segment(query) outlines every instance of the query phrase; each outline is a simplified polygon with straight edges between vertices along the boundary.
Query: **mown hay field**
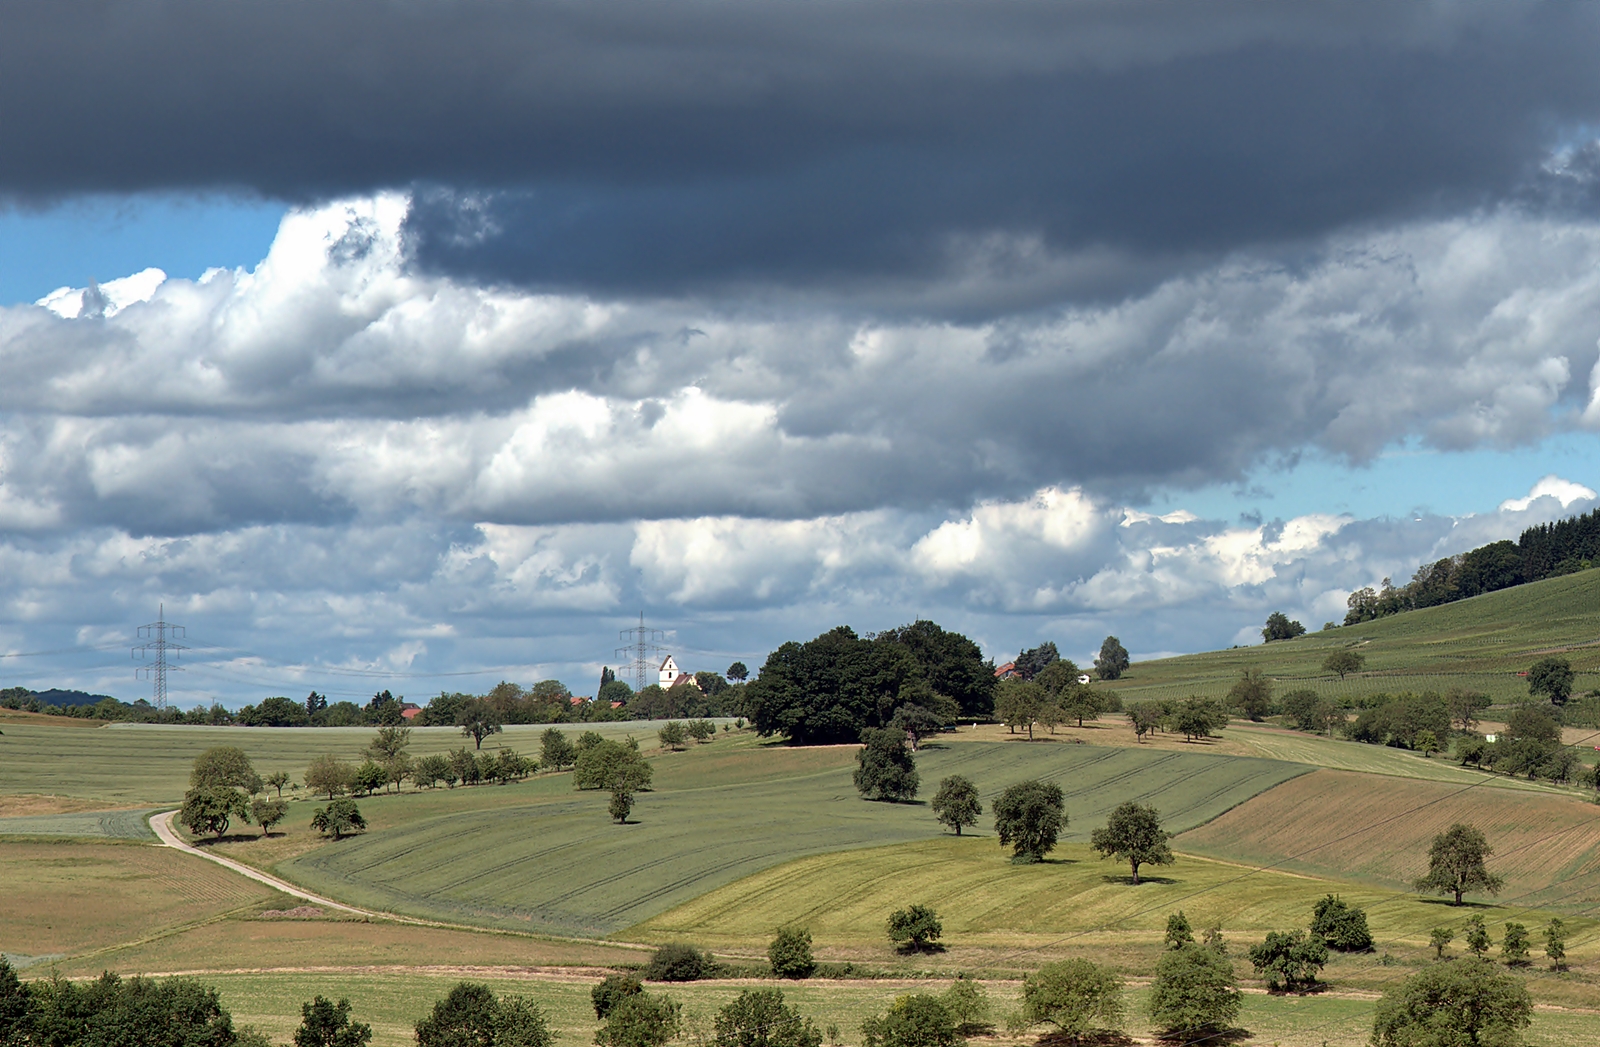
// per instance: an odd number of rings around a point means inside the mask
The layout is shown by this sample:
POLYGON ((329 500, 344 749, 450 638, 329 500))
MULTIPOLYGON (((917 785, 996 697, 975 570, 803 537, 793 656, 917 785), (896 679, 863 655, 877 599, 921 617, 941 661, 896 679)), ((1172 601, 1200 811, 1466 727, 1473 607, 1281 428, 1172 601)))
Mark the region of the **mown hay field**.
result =
MULTIPOLYGON (((1101 858, 1083 843, 1061 846, 1046 863, 1015 867, 993 836, 943 839, 799 859, 701 896, 625 932, 630 939, 661 942, 679 939, 702 941, 727 950, 758 955, 778 927, 796 924, 810 929, 822 951, 833 958, 882 963, 893 960, 883 926, 889 913, 913 902, 933 906, 944 925, 949 964, 1007 972, 1039 951, 1082 955, 1121 966, 1131 975, 1147 970, 1159 953, 1169 914, 1182 908, 1195 928, 1218 924, 1232 942, 1256 942, 1268 931, 1308 926, 1315 902, 1331 892, 1366 910, 1380 948, 1398 952, 1424 952, 1431 928, 1465 917, 1407 892, 1242 865, 1184 853, 1169 867, 1143 867, 1139 886, 1130 885, 1126 864, 1101 858)), ((1600 958, 1600 924, 1588 919, 1575 924, 1574 951, 1600 958)))
POLYGON ((1561 652, 1578 672, 1578 693, 1600 686, 1600 570, 1593 570, 1347 627, 1319 632, 1320 623, 1304 622, 1312 632, 1294 640, 1136 663, 1124 679, 1108 684, 1126 700, 1224 694, 1246 667, 1276 679, 1279 692, 1306 686, 1332 696, 1354 696, 1382 691, 1472 689, 1487 692, 1499 703, 1527 696, 1526 681, 1515 675, 1547 653, 1561 652), (1365 671, 1341 679, 1320 669, 1327 654, 1348 648, 1359 651, 1366 659, 1365 671))
POLYGON ((0 840, 0 934, 0 947, 27 962, 38 957, 80 956, 121 944, 157 936, 175 928, 199 924, 232 912, 287 899, 276 891, 202 859, 165 848, 132 844, 22 840, 0 840))
POLYGON ((1487 865, 1506 880, 1502 901, 1585 912, 1600 904, 1600 818, 1594 805, 1572 797, 1505 791, 1323 770, 1289 782, 1238 807, 1206 825, 1182 834, 1174 843, 1183 849, 1232 860, 1400 887, 1426 872, 1431 838, 1459 821, 1483 830, 1495 853, 1487 865))
MULTIPOLYGON (((417 817, 415 806, 405 823, 316 848, 278 863, 277 871, 314 890, 366 907, 455 921, 561 934, 608 935, 748 875, 804 855, 937 837, 943 831, 926 804, 865 803, 852 786, 853 748, 719 750, 716 745, 658 757, 656 791, 639 796, 632 825, 610 825, 604 795, 526 791, 527 803, 417 817)), ((924 749, 917 760, 927 796, 947 774, 964 774, 990 799, 1007 785, 1032 777, 1057 781, 1067 795, 1072 837, 1085 836, 1115 805, 1131 798, 1157 805, 1176 829, 1198 825, 1260 792, 1307 770, 1305 765, 1165 751, 1016 742, 963 744, 924 749)), ((542 780, 545 791, 569 782, 560 776, 542 780)), ((390 797, 382 810, 422 798, 390 797)))

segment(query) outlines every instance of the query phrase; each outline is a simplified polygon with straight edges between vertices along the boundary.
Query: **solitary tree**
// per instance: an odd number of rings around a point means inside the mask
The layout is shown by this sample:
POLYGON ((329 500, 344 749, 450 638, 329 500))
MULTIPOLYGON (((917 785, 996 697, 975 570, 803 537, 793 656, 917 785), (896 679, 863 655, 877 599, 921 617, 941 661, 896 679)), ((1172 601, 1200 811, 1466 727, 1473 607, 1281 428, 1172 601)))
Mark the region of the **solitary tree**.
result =
POLYGON ((1149 998, 1151 1016, 1157 1028, 1177 1038, 1188 1040, 1229 1029, 1236 1019, 1242 1004, 1242 996, 1235 985, 1231 962, 1219 951, 1203 946, 1190 944, 1164 953, 1157 963, 1149 998))
POLYGON ((1415 881, 1414 888, 1422 893, 1453 894, 1455 906, 1462 904, 1464 893, 1471 891, 1498 894, 1503 885, 1503 879, 1486 871, 1485 861, 1493 852, 1482 831, 1458 822, 1445 832, 1435 836, 1429 853, 1430 865, 1428 874, 1415 881))
POLYGON ((1413 975, 1398 987, 1387 990, 1377 1006, 1371 1043, 1376 1047, 1416 1047, 1420 1045, 1514 1044, 1520 1042, 1519 1031, 1531 1025, 1532 1001, 1521 979, 1499 972, 1493 965, 1470 957, 1436 964, 1413 975))
POLYGON ((310 826, 325 835, 331 835, 336 840, 349 833, 366 829, 367 824, 354 800, 346 798, 337 798, 330 801, 326 807, 315 809, 310 826))
POLYGON ((1552 704, 1559 707, 1565 705, 1570 698, 1575 676, 1567 659, 1552 656, 1539 660, 1528 671, 1527 676, 1530 695, 1546 695, 1552 704))
POLYGON ((726 673, 726 679, 737 682, 743 682, 748 678, 749 672, 748 667, 741 661, 736 661, 730 665, 726 673))
POLYGON ((1064 811, 1064 795, 1057 784, 1031 780, 1009 786, 993 804, 996 830, 1001 844, 1013 847, 1013 864, 1025 864, 1039 862, 1055 847, 1060 830, 1069 822, 1064 811))
POLYGON ((868 729, 862 732, 863 748, 857 752, 858 767, 854 774, 854 784, 863 797, 870 800, 896 802, 914 800, 920 784, 913 757, 904 744, 902 735, 890 730, 868 729))
POLYGON ((1191 925, 1184 912, 1181 910, 1169 915, 1164 940, 1167 949, 1178 949, 1185 945, 1194 943, 1194 939, 1191 925))
POLYGON ((1253 721, 1259 722, 1271 711, 1272 683, 1257 670, 1246 668, 1229 692, 1230 703, 1253 721))
POLYGON ((250 817, 262 828, 263 836, 268 835, 271 828, 282 821, 287 813, 288 805, 284 800, 261 797, 251 800, 250 817))
POLYGON ((1364 668, 1365 660, 1363 655, 1347 648, 1330 653, 1324 660, 1322 664, 1324 671, 1337 674, 1341 680, 1351 673, 1359 672, 1364 668))
POLYGON ((281 799, 282 789, 290 783, 290 778, 289 774, 283 771, 277 771, 267 776, 264 780, 266 785, 275 789, 278 798, 281 799))
POLYGON ((942 935, 942 925, 933 908, 914 903, 906 909, 896 911, 891 914, 886 925, 889 938, 905 951, 921 951, 933 949, 937 941, 942 935))
POLYGON ((960 835, 963 827, 975 825, 982 810, 977 789, 971 781, 961 775, 951 775, 941 780, 938 790, 931 803, 932 809, 938 820, 960 835))
POLYGON ((1328 947, 1321 937, 1298 930, 1289 933, 1269 932, 1262 944, 1249 948, 1249 958, 1257 973, 1265 978, 1269 991, 1293 991, 1315 985, 1317 972, 1323 968, 1328 958, 1328 947))
POLYGON ((1567 969, 1565 946, 1567 938, 1564 922, 1558 917, 1553 917, 1544 930, 1546 956, 1551 960, 1551 970, 1561 971, 1567 969))
POLYGON ((1114 680, 1119 678, 1127 671, 1131 664, 1129 654, 1116 636, 1107 636, 1103 642, 1099 654, 1094 661, 1096 672, 1101 680, 1114 680))
POLYGON ((558 771, 572 764, 575 758, 575 750, 564 732, 557 728, 552 727, 545 730, 541 736, 541 751, 540 762, 543 767, 551 768, 558 771))
POLYGON ((796 1008, 784 1004, 783 992, 775 988, 744 989, 737 998, 720 1009, 714 1020, 714 1047, 820 1047, 823 1035, 814 1026, 811 1019, 802 1017, 796 1008))
POLYGON ((1364 910, 1348 904, 1336 895, 1329 894, 1315 904, 1310 931, 1325 940, 1330 947, 1345 952, 1366 951, 1372 947, 1372 939, 1364 910))
POLYGON ((1454 930, 1448 927, 1435 927, 1430 934, 1430 947, 1434 948, 1436 953, 1436 960, 1443 960, 1445 950, 1456 937, 1454 930))
POLYGON ((481 699, 474 699, 464 704, 457 716, 456 723, 464 737, 471 737, 475 743, 475 749, 481 749, 481 743, 488 736, 502 732, 503 728, 499 715, 491 705, 481 699))
POLYGON ((1168 844, 1171 835, 1161 829, 1158 809, 1127 800, 1112 811, 1105 827, 1092 831, 1091 846, 1104 858, 1118 858, 1130 863, 1133 884, 1139 884, 1139 869, 1142 864, 1169 865, 1175 860, 1168 844))
POLYGON ((1081 958, 1044 964, 1036 973, 1024 977, 1022 993, 1022 1020, 1029 1026, 1048 1023, 1076 1042, 1092 1034, 1119 1034, 1124 1020, 1123 979, 1114 971, 1081 958))
POLYGON ((1529 965, 1529 934, 1525 925, 1514 922, 1507 922, 1501 945, 1503 962, 1508 966, 1520 967, 1529 965))
POLYGON ((347 999, 340 999, 336 1004, 317 994, 313 1000, 302 1005, 302 1023, 293 1035, 294 1047, 366 1047, 372 1037, 371 1026, 351 1020, 351 1005, 347 999))
POLYGON ((812 950, 812 937, 808 930, 798 927, 788 927, 780 929, 769 946, 768 957, 773 976, 781 978, 803 979, 810 977, 817 967, 812 950))
POLYGON ((687 734, 684 723, 674 720, 667 722, 658 732, 658 739, 663 747, 675 751, 680 750, 686 746, 687 734))
POLYGON ((331 755, 322 755, 313 759, 305 773, 304 780, 307 789, 314 794, 324 794, 331 800, 348 791, 354 786, 355 770, 350 764, 331 755))
POLYGON ((177 820, 194 834, 210 833, 219 838, 225 834, 233 818, 249 821, 249 801, 241 790, 224 786, 205 786, 188 790, 177 820))

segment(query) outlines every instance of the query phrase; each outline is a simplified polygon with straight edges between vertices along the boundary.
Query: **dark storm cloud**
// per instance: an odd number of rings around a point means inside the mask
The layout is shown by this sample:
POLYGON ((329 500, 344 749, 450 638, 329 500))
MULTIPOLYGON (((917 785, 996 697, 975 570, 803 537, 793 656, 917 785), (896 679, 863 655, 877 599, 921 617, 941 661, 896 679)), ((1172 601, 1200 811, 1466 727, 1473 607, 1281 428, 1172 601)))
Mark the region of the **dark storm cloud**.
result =
MULTIPOLYGON (((752 282, 834 287, 865 277, 915 281, 960 268, 976 237, 1015 238, 1056 255, 1097 246, 1175 262, 1247 245, 1299 240, 1345 224, 1474 205, 1513 194, 1567 129, 1600 117, 1600 14, 1587 5, 1459 6, 1076 3, 377 3, 6 3, 0 56, 0 191, 21 198, 152 189, 238 188, 296 201, 383 187, 426 185, 410 225, 420 262, 480 278, 625 292, 752 282)), ((1088 278, 1073 284, 1096 294, 1115 290, 1088 278)))

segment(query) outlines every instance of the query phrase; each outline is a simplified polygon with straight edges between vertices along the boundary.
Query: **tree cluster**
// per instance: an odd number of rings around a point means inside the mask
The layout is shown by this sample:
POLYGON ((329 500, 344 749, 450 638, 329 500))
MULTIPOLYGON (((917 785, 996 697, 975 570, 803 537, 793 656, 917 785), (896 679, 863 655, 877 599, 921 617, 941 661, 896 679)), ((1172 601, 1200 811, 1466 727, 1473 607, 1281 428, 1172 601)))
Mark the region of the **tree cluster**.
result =
POLYGON ((1306 627, 1298 621, 1289 619, 1283 612, 1274 611, 1269 615, 1262 630, 1263 642, 1268 643, 1276 641, 1293 639, 1306 634, 1306 627))
POLYGON ((1127 714, 1139 740, 1157 730, 1167 733, 1184 734, 1186 742, 1212 737, 1229 723, 1229 714, 1220 701, 1197 696, 1180 700, 1169 699, 1149 700, 1135 703, 1128 708, 1127 714))
POLYGON ((1446 603, 1531 582, 1586 570, 1600 560, 1600 509, 1589 513, 1526 529, 1516 542, 1497 541, 1463 554, 1419 566, 1410 583, 1396 589, 1386 577, 1380 591, 1369 587, 1354 591, 1347 600, 1346 626, 1401 612, 1446 603))
POLYGON ((916 706, 945 725, 962 716, 986 716, 993 710, 994 670, 971 640, 929 622, 918 623, 863 638, 844 625, 804 643, 786 642, 768 657, 757 679, 745 686, 744 702, 755 728, 764 736, 781 735, 794 744, 835 744, 859 741, 864 730, 888 728, 901 707, 916 706))

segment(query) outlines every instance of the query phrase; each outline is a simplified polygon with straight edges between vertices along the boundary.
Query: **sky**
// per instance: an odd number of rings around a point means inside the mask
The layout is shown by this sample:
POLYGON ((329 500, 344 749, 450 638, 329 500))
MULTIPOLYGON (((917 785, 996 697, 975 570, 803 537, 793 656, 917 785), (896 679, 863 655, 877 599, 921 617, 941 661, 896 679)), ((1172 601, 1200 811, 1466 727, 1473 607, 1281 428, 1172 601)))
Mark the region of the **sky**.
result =
POLYGON ((1138 658, 1251 643, 1276 609, 1314 628, 1341 619, 1349 591, 1600 503, 1600 10, 1590 5, 1255 3, 682 0, 674 3, 347 0, 339 4, 0 0, 0 684, 147 696, 130 648, 158 613, 187 629, 169 694, 180 707, 310 691, 361 701, 381 688, 412 698, 553 677, 588 695, 641 614, 683 668, 720 670, 844 623, 865 634, 925 617, 966 633, 999 662, 1047 639, 1084 663, 1112 633, 1138 658))

